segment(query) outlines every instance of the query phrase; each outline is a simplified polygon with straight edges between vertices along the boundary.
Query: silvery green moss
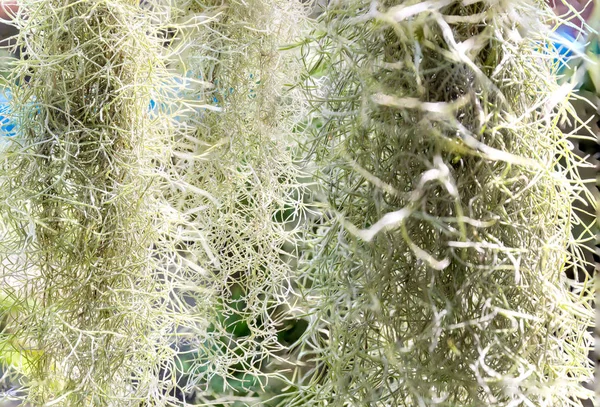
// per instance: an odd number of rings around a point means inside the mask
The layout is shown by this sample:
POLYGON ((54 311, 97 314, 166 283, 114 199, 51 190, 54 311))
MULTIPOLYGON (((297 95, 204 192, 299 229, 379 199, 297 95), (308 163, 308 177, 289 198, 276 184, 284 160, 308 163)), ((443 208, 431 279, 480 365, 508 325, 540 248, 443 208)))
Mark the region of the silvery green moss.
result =
POLYGON ((70 2, 38 0, 21 2, 21 13, 14 22, 20 29, 17 45, 23 47, 28 58, 17 61, 8 78, 12 92, 12 119, 16 121, 19 134, 6 141, 0 162, 2 241, 0 248, 3 290, 13 302, 3 333, 26 361, 15 367, 26 375, 21 393, 29 406, 121 406, 160 405, 173 384, 157 378, 172 351, 167 342, 172 320, 166 317, 163 308, 170 295, 164 280, 159 277, 163 250, 159 237, 163 220, 155 191, 160 182, 159 172, 166 161, 164 121, 150 114, 147 104, 155 88, 163 86, 165 70, 157 27, 150 12, 143 12, 136 1, 118 0, 70 2))
POLYGON ((587 192, 576 172, 580 163, 557 124, 573 110, 567 102, 571 89, 556 83, 553 53, 545 47, 551 13, 543 1, 470 1, 331 0, 316 21, 305 21, 306 5, 288 0, 181 0, 139 4, 132 0, 78 1, 26 0, 16 21, 21 30, 18 40, 28 58, 19 60, 8 75, 18 135, 8 141, 0 157, 2 361, 20 375, 21 387, 10 392, 34 406, 178 406, 182 405, 349 406, 570 406, 591 394, 580 385, 591 378, 589 325, 592 317, 589 281, 568 281, 565 268, 583 269, 579 244, 570 229, 580 222, 572 202, 587 192))
POLYGON ((243 396, 256 402, 265 398, 265 388, 283 374, 272 367, 272 362, 285 356, 286 350, 278 337, 289 314, 291 263, 298 237, 298 220, 304 212, 301 197, 304 186, 298 182, 299 172, 293 156, 293 128, 305 109, 299 92, 286 90, 286 84, 292 83, 300 69, 300 62, 294 52, 281 52, 278 48, 298 38, 305 12, 301 3, 285 0, 181 1, 176 3, 174 47, 183 50, 173 61, 172 68, 179 71, 187 84, 182 97, 191 110, 182 120, 182 130, 176 149, 178 178, 202 192, 194 195, 184 190, 172 196, 173 206, 186 216, 183 232, 187 237, 183 248, 190 287, 202 287, 202 292, 187 292, 192 311, 205 301, 206 291, 211 292, 209 326, 202 321, 199 325, 186 327, 185 332, 191 337, 182 358, 188 365, 182 385, 184 391, 207 403, 243 396), (198 27, 185 28, 184 21, 204 20, 198 27), (205 104, 201 109, 193 109, 197 104, 205 104))
POLYGON ((542 48, 549 29, 542 24, 550 15, 543 2, 367 1, 331 1, 303 47, 308 60, 306 93, 313 106, 314 126, 306 151, 317 167, 314 173, 321 185, 323 211, 313 239, 304 252, 304 307, 313 320, 304 337, 300 354, 312 370, 303 376, 304 387, 281 405, 376 406, 573 406, 592 394, 580 385, 593 375, 588 354, 592 342, 588 330, 592 316, 590 282, 567 281, 563 273, 566 267, 584 268, 571 228, 579 220, 571 204, 585 188, 575 171, 578 161, 556 124, 566 111, 569 88, 556 86, 552 56, 542 48))

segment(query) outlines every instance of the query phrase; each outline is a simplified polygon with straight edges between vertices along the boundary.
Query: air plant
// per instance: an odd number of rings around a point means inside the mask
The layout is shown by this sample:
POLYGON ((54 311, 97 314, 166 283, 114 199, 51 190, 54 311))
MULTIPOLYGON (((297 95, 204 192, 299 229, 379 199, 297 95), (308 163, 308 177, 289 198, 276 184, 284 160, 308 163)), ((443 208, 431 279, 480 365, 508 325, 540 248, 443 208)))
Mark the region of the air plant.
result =
POLYGON ((587 359, 592 341, 588 328, 593 317, 589 280, 569 281, 563 271, 568 267, 584 268, 580 241, 571 233, 572 225, 582 223, 572 204, 580 193, 590 199, 576 168, 581 162, 556 124, 571 108, 567 101, 569 88, 556 85, 555 58, 538 45, 547 41, 550 31, 543 23, 552 16, 544 1, 421 2, 348 0, 329 2, 319 20, 319 26, 302 44, 308 68, 305 90, 313 108, 312 139, 305 144, 308 158, 314 162, 322 193, 322 215, 303 253, 304 272, 299 275, 304 306, 312 321, 301 340, 303 361, 313 361, 313 370, 298 376, 299 392, 288 397, 281 405, 376 406, 571 406, 592 395, 580 383, 592 377, 591 362, 587 359))
MULTIPOLYGON (((180 50, 172 61, 172 69, 182 77, 182 103, 188 106, 187 114, 180 116, 181 134, 175 146, 174 178, 185 185, 192 185, 197 193, 183 191, 170 195, 170 202, 182 215, 181 250, 189 267, 185 274, 189 287, 200 287, 211 294, 212 312, 209 325, 187 326, 184 330, 187 368, 181 377, 183 394, 210 404, 223 403, 238 396, 265 398, 267 382, 275 378, 286 379, 270 365, 286 351, 279 338, 285 320, 289 318, 290 260, 294 257, 299 221, 304 215, 301 192, 305 187, 298 181, 299 171, 293 156, 293 129, 304 111, 299 91, 287 91, 285 83, 291 83, 300 65, 294 53, 280 51, 280 46, 294 39, 302 26, 304 7, 298 2, 284 0, 214 1, 179 1, 173 10, 172 47, 180 50)), ((202 298, 188 291, 187 298, 192 310, 202 298)))
POLYGON ((21 29, 15 46, 24 52, 7 75, 14 137, 4 137, 0 158, 0 259, 2 266, 0 361, 23 386, 10 394, 35 406, 173 406, 177 405, 384 406, 569 406, 592 394, 579 384, 591 378, 589 326, 592 318, 590 281, 566 278, 566 268, 583 269, 582 239, 571 232, 574 224, 590 235, 590 226, 581 219, 572 202, 589 194, 576 170, 580 163, 558 123, 574 110, 566 100, 573 87, 557 84, 557 49, 539 46, 549 42, 551 11, 542 0, 460 2, 456 1, 342 0, 328 2, 311 33, 304 33, 306 6, 290 0, 178 0, 162 2, 24 0, 14 22, 21 29), (284 46, 301 36, 299 47, 284 46))
POLYGON ((161 92, 167 79, 156 12, 141 9, 137 1, 119 0, 68 2, 49 0, 23 1, 14 22, 20 30, 15 47, 25 49, 23 58, 16 61, 6 81, 11 91, 11 118, 17 126, 18 134, 7 140, 0 159, 1 231, 0 257, 3 295, 11 299, 11 306, 4 312, 3 341, 9 340, 28 361, 22 398, 32 405, 109 406, 164 405, 173 382, 159 379, 159 372, 173 360, 170 344, 173 321, 169 316, 169 277, 163 261, 171 250, 159 237, 167 222, 158 199, 164 166, 169 162, 170 119, 164 114, 150 115, 147 104, 153 93, 161 92))

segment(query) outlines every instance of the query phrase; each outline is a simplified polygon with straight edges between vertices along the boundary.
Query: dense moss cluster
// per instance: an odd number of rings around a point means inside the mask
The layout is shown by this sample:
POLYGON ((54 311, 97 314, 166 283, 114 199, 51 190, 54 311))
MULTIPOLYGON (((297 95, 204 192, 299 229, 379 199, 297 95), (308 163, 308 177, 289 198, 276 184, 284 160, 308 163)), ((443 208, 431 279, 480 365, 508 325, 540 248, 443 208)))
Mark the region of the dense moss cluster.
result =
POLYGON ((19 17, 19 46, 25 46, 27 59, 19 60, 8 78, 12 89, 12 107, 19 134, 6 142, 0 166, 2 233, 0 252, 4 293, 13 301, 14 317, 4 332, 13 338, 18 351, 27 358, 24 369, 28 379, 28 401, 33 405, 56 404, 74 406, 137 405, 142 400, 151 400, 171 384, 155 380, 165 354, 169 319, 160 311, 169 292, 157 278, 160 226, 162 222, 153 192, 163 154, 164 125, 149 115, 148 103, 152 89, 160 84, 161 44, 149 15, 142 12, 136 1, 59 2, 42 0, 23 2, 22 11, 28 18, 19 17))
POLYGON ((309 21, 307 4, 289 0, 175 0, 139 3, 135 0, 25 0, 15 21, 22 55, 7 76, 16 136, 5 137, 0 157, 0 313, 0 361, 22 386, 9 394, 34 406, 176 406, 180 405, 349 406, 569 406, 590 395, 580 384, 591 377, 589 327, 592 317, 589 281, 566 279, 565 269, 584 270, 581 243, 591 235, 572 202, 588 194, 576 170, 581 163, 558 125, 573 109, 566 101, 573 87, 556 84, 556 51, 546 46, 550 11, 542 0, 474 1, 331 0, 309 21))
POLYGON ((181 134, 175 146, 177 179, 203 193, 191 193, 185 190, 172 196, 173 205, 185 218, 181 251, 193 266, 182 269, 190 287, 202 287, 202 291, 186 293, 193 314, 197 303, 206 303, 206 292, 212 296, 208 327, 202 319, 198 325, 183 328, 190 338, 186 344, 189 354, 182 358, 188 366, 182 385, 184 393, 191 394, 207 403, 215 403, 233 395, 256 395, 263 392, 268 380, 281 374, 269 368, 271 361, 286 351, 278 336, 287 316, 291 273, 289 258, 294 256, 298 220, 304 213, 301 200, 303 187, 298 181, 299 171, 293 160, 293 128, 304 108, 297 92, 286 92, 286 84, 297 75, 300 64, 293 53, 280 53, 281 46, 297 38, 305 13, 302 4, 285 0, 217 1, 181 1, 176 4, 173 47, 184 50, 172 61, 172 66, 183 78, 182 102, 190 107, 187 114, 181 117, 181 134), (199 25, 182 24, 200 16, 211 16, 199 25))
POLYGON ((304 53, 310 58, 308 96, 313 101, 315 124, 307 147, 325 196, 323 215, 310 251, 304 251, 307 266, 301 281, 307 281, 305 307, 316 319, 303 344, 307 359, 317 361, 303 397, 310 397, 311 405, 492 406, 529 405, 570 406, 575 395, 585 394, 579 383, 591 377, 590 363, 586 358, 592 340, 586 331, 592 316, 589 291, 578 285, 573 294, 563 274, 566 262, 583 268, 582 261, 566 249, 575 245, 570 226, 579 221, 570 204, 585 188, 572 171, 577 161, 556 124, 565 108, 556 97, 562 90, 553 81, 552 52, 539 49, 544 35, 542 4, 527 2, 423 2, 350 0, 330 3, 304 53))

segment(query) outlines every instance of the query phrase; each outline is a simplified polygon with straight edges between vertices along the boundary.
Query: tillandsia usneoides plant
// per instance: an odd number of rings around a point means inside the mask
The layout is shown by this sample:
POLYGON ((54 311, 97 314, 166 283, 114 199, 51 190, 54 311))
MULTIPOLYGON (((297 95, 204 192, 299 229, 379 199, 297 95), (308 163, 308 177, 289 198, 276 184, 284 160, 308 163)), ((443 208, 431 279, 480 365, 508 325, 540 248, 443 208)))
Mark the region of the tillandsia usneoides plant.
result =
POLYGON ((574 406, 592 394, 581 385, 593 375, 588 355, 592 340, 586 328, 591 324, 592 312, 589 282, 568 281, 563 272, 569 263, 583 267, 570 227, 579 220, 571 204, 585 188, 575 170, 578 163, 557 123, 570 107, 566 101, 570 87, 556 85, 556 52, 546 47, 550 12, 544 1, 458 1, 342 0, 329 2, 319 19, 319 26, 304 43, 309 78, 306 91, 314 106, 313 136, 306 149, 316 166, 315 176, 322 186, 325 208, 314 239, 303 254, 305 269, 297 281, 304 282, 305 307, 314 317, 302 340, 302 357, 315 365, 299 377, 300 392, 289 396, 285 406, 574 406))
POLYGON ((177 148, 173 179, 196 188, 194 194, 187 191, 171 195, 172 205, 183 215, 181 252, 188 267, 186 278, 189 287, 202 287, 201 296, 187 289, 185 296, 192 312, 199 301, 205 303, 206 290, 212 293, 213 313, 210 326, 187 326, 181 333, 188 343, 181 345, 182 374, 180 385, 187 399, 211 405, 242 396, 255 401, 270 397, 266 385, 272 385, 275 378, 286 379, 271 363, 285 357, 286 348, 279 337, 292 307, 288 306, 291 272, 289 260, 293 257, 298 222, 304 213, 299 172, 293 158, 293 130, 304 109, 299 92, 286 89, 300 70, 299 59, 279 48, 299 36, 297 30, 304 18, 305 8, 300 2, 285 0, 192 1, 182 0, 176 3, 172 33, 174 47, 179 50, 172 65, 182 77, 182 102, 189 107, 188 113, 180 115, 181 134, 177 148), (199 109, 193 110, 194 103, 202 105, 199 109))
POLYGON ((151 112, 148 106, 153 94, 165 94, 164 87, 168 85, 160 29, 161 11, 142 8, 137 0, 107 0, 68 2, 52 0, 24 0, 14 22, 20 30, 16 45, 24 51, 8 77, 18 134, 6 141, 0 156, 1 245, 0 251, 3 298, 10 298, 13 305, 5 309, 2 342, 11 344, 21 357, 21 363, 13 364, 24 376, 22 397, 31 406, 166 406, 174 380, 159 373, 174 370, 166 366, 173 357, 169 342, 172 329, 169 304, 170 281, 163 261, 173 249, 161 243, 160 235, 165 223, 157 197, 169 161, 170 119, 165 112, 151 112))

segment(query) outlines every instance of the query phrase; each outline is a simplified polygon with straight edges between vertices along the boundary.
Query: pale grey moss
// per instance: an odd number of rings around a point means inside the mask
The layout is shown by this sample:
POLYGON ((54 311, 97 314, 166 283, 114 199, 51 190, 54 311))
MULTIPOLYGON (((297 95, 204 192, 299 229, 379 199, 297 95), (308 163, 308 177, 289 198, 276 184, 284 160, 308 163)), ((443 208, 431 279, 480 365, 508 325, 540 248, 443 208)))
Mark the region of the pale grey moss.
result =
POLYGON ((314 109, 313 140, 307 143, 308 154, 315 162, 324 197, 323 217, 313 241, 304 255, 306 268, 298 280, 309 282, 303 289, 306 311, 314 316, 303 340, 302 357, 313 369, 304 374, 300 393, 291 395, 282 405, 375 406, 579 406, 578 398, 592 395, 579 384, 591 378, 592 370, 587 356, 592 340, 586 329, 592 321, 590 284, 567 283, 563 271, 570 262, 582 267, 582 259, 572 257, 568 248, 577 248, 570 226, 578 220, 571 203, 585 187, 574 170, 577 160, 556 124, 568 105, 563 104, 569 90, 557 87, 552 72, 552 53, 543 51, 548 29, 542 24, 550 12, 542 1, 380 1, 350 0, 329 2, 317 29, 306 41, 305 52, 309 59, 307 93, 314 109))
POLYGON ((578 384, 592 375, 587 353, 592 341, 586 330, 592 319, 589 286, 564 280, 565 265, 583 266, 570 227, 578 221, 571 202, 585 189, 574 169, 577 162, 557 124, 569 105, 562 103, 569 92, 554 83, 551 53, 544 51, 546 9, 543 1, 330 1, 315 30, 302 41, 302 58, 280 48, 303 34, 305 7, 291 0, 169 1, 106 0, 71 2, 26 0, 17 22, 28 59, 21 59, 11 73, 14 115, 21 131, 0 155, 0 184, 3 342, 21 353, 9 362, 27 377, 22 398, 36 406, 177 406, 176 392, 189 394, 203 405, 360 406, 567 406, 590 394, 578 384), (305 149, 306 168, 314 169, 315 197, 309 212, 304 195, 309 186, 293 158, 298 145, 305 149), (302 316, 309 326, 291 345, 280 338, 291 318, 302 316), (303 73, 305 93, 290 87, 303 73), (306 219, 318 207, 320 216, 317 222, 306 219), (298 270, 290 258, 301 252, 298 270))
POLYGON ((299 171, 293 159, 293 128, 305 112, 299 91, 288 91, 286 85, 292 83, 300 69, 299 61, 294 52, 281 52, 279 48, 296 39, 303 25, 305 10, 299 2, 283 0, 178 1, 174 10, 173 48, 183 50, 174 58, 173 65, 184 78, 183 102, 191 111, 182 120, 182 134, 177 144, 175 172, 182 183, 196 188, 196 194, 185 191, 173 194, 169 201, 183 214, 181 251, 188 269, 183 270, 189 285, 185 292, 192 312, 210 296, 212 307, 209 327, 202 320, 198 326, 189 325, 185 328, 194 353, 185 357, 189 366, 181 388, 206 403, 226 402, 236 395, 258 400, 265 395, 265 386, 283 373, 269 367, 273 360, 284 357, 285 349, 278 338, 288 312, 291 269, 288 260, 293 255, 298 230, 295 226, 304 214, 302 195, 303 185, 298 182, 299 171))
POLYGON ((171 249, 161 246, 159 235, 164 220, 154 192, 165 177, 158 176, 168 161, 168 119, 149 114, 150 96, 167 81, 155 19, 134 0, 111 0, 71 2, 37 0, 21 2, 21 13, 14 22, 21 30, 16 44, 24 47, 27 58, 19 60, 10 75, 13 116, 18 122, 19 134, 10 140, 0 159, 0 193, 3 233, 0 248, 1 273, 4 289, 14 303, 4 334, 27 361, 21 369, 26 375, 26 402, 36 406, 114 406, 163 405, 173 382, 158 379, 159 370, 169 362, 171 321, 165 309, 170 289, 161 273, 161 260, 171 249))

